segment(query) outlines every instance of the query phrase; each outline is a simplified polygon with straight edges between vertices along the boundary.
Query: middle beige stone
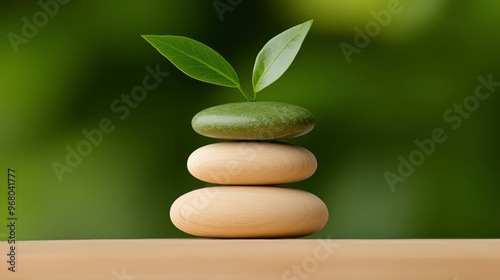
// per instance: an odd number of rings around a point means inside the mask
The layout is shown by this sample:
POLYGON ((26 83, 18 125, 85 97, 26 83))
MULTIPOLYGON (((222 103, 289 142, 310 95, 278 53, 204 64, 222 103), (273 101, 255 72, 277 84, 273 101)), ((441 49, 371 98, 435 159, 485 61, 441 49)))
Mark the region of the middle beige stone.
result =
POLYGON ((315 156, 305 148, 295 145, 277 142, 243 141, 235 142, 224 142, 207 145, 196 150, 188 157, 187 167, 190 173, 196 178, 206 182, 225 185, 270 185, 283 184, 301 181, 313 175, 317 167, 317 162, 315 156))

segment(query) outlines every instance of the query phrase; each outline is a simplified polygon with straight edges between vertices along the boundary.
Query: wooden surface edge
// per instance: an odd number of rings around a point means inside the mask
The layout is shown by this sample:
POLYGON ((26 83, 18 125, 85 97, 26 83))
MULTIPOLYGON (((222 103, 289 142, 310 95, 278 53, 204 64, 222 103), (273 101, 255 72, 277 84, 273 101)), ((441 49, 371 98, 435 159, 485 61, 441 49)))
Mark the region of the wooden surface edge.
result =
POLYGON ((433 279, 450 280, 469 279, 496 280, 500 279, 500 239, 407 239, 403 240, 301 239, 163 239, 142 239, 138 240, 89 240, 17 241, 14 245, 15 260, 12 264, 12 244, 0 241, 0 280, 35 279, 135 280, 178 279, 288 279, 292 280, 315 279, 385 279, 433 279), (7 269, 15 264, 15 272, 7 269))

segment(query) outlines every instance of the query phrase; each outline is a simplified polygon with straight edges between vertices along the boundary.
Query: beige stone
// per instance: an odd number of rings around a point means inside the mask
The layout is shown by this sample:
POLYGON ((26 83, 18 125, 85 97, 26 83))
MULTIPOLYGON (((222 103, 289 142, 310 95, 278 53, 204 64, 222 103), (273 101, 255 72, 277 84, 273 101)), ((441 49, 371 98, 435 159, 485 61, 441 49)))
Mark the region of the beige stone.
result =
POLYGON ((207 145, 200 148, 193 152, 188 159, 187 166, 190 173, 198 179, 207 182, 224 185, 273 185, 290 183, 303 180, 311 176, 315 171, 317 167, 317 161, 313 154, 306 149, 297 145, 275 142, 240 141, 236 142, 224 142, 207 145))
POLYGON ((306 236, 314 233, 323 228, 328 219, 328 209, 321 199, 311 193, 301 190, 282 187, 260 186, 217 186, 194 190, 179 197, 172 205, 170 211, 170 217, 174 225, 181 230, 189 234, 202 237, 223 238, 274 238, 306 236))

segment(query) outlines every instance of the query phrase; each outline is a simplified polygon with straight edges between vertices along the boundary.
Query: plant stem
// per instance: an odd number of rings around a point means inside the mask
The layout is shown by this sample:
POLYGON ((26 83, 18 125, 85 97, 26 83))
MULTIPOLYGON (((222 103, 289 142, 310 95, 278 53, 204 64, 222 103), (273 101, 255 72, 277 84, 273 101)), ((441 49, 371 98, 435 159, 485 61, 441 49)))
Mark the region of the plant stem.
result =
POLYGON ((256 98, 255 92, 254 95, 253 99, 248 96, 247 93, 246 93, 241 85, 239 85, 238 88, 243 95, 247 100, 253 102, 251 101, 255 101, 255 96, 256 98))

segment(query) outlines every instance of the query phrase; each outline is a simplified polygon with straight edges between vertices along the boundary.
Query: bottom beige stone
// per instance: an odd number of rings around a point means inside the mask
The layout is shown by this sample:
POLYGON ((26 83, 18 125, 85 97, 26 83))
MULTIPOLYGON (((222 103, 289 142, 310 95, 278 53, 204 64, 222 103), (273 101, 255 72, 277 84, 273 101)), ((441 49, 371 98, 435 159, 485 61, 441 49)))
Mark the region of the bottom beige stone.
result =
POLYGON ((313 234, 323 228, 328 219, 328 209, 321 199, 311 193, 301 190, 282 187, 264 186, 217 186, 194 190, 179 197, 172 205, 170 211, 170 217, 174 225, 179 229, 189 234, 202 237, 221 238, 274 238, 297 237, 313 234))

